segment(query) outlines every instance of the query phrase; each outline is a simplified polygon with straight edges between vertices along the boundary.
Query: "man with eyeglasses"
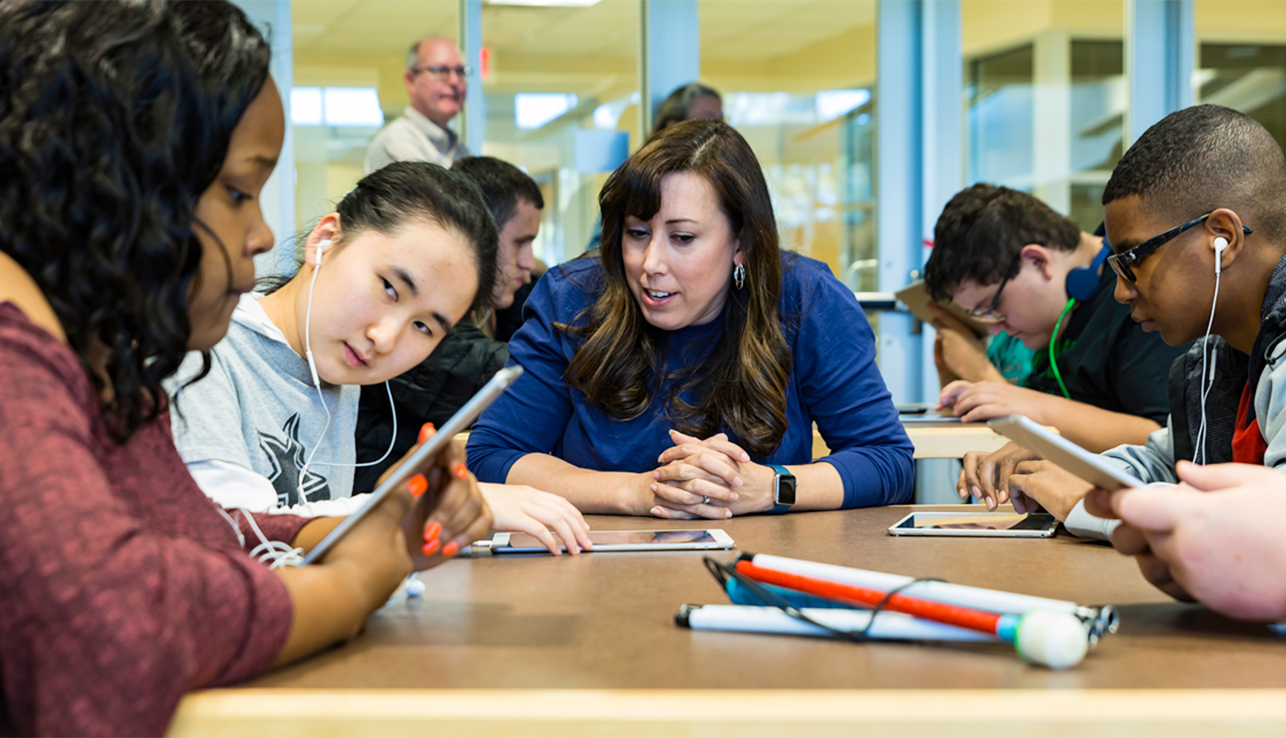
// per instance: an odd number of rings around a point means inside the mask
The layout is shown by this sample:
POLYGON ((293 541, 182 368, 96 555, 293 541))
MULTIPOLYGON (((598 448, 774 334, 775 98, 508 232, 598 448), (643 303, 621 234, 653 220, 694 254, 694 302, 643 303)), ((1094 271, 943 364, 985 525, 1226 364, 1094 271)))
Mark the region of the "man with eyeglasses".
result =
POLYGON ((464 65, 463 54, 455 43, 445 38, 428 37, 410 46, 406 57, 404 81, 411 102, 404 113, 378 133, 369 145, 364 170, 368 174, 394 161, 426 161, 449 168, 456 159, 467 157, 469 153, 447 124, 463 109, 470 68, 464 65))

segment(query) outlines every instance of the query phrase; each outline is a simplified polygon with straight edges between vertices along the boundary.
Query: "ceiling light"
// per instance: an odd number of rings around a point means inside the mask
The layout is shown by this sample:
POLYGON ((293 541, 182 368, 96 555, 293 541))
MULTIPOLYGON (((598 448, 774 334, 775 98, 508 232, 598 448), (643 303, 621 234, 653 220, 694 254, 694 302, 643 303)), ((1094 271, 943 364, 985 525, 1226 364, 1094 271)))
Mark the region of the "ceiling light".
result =
POLYGON ((509 6, 546 7, 589 7, 597 4, 601 0, 486 0, 486 5, 509 6))

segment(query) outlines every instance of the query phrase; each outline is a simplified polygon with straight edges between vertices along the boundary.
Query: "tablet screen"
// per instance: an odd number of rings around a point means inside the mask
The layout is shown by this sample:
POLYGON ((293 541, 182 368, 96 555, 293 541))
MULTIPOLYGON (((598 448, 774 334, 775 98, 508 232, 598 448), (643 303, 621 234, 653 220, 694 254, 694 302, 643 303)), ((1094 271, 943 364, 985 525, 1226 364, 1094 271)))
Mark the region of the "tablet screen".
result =
POLYGON ((913 514, 897 527, 905 529, 974 530, 1042 530, 1058 522, 1049 514, 1033 514, 1029 515, 1013 513, 964 514, 945 516, 938 513, 930 515, 913 514))

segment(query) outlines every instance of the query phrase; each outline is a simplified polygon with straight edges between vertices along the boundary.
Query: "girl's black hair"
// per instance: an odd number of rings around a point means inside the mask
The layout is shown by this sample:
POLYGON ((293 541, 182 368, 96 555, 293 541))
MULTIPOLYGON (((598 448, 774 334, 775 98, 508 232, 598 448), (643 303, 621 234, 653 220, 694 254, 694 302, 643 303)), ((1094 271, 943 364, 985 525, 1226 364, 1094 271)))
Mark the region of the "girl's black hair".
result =
POLYGON ((122 443, 167 407, 161 379, 175 372, 185 355, 191 330, 187 312, 203 249, 194 235, 196 202, 220 172, 234 128, 267 79, 270 56, 269 44, 238 8, 223 0, 106 2, 10 0, 0 4, 0 247, 37 282, 99 392, 108 388, 102 409, 111 437, 122 443), (90 356, 106 356, 105 371, 95 371, 90 356))
POLYGON ((409 223, 419 221, 431 223, 464 236, 472 246, 472 255, 478 278, 478 288, 469 311, 489 306, 496 276, 496 258, 498 247, 498 232, 494 219, 487 209, 481 189, 464 175, 431 163, 406 161, 392 163, 362 178, 354 189, 345 195, 336 208, 340 218, 340 245, 367 230, 391 236, 409 223))

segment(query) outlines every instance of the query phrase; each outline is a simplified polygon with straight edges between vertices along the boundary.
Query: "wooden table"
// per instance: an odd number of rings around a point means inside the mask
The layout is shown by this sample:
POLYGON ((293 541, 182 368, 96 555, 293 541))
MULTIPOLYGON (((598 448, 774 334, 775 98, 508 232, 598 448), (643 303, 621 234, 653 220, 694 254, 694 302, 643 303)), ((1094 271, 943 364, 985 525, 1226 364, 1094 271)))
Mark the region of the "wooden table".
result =
MULTIPOLYGON (((682 604, 726 601, 696 552, 485 558, 452 561, 426 574, 427 594, 372 615, 365 633, 347 645, 268 674, 242 688, 200 691, 183 700, 172 735, 558 735, 969 735, 1026 734, 1115 736, 1280 733, 1286 731, 1286 643, 1270 637, 1265 626, 1232 622, 1194 606, 1175 603, 1142 581, 1133 562, 1105 546, 1061 536, 1052 540, 900 539, 883 533, 910 508, 895 508, 739 518, 719 524, 737 540, 740 551, 764 552, 1098 604, 1117 604, 1123 625, 1073 670, 1059 673, 1024 664, 1007 645, 933 646, 884 643, 861 645, 798 637, 692 631, 674 626, 673 613, 682 604)), ((654 521, 595 516, 590 523, 600 529, 656 527, 654 521)))

